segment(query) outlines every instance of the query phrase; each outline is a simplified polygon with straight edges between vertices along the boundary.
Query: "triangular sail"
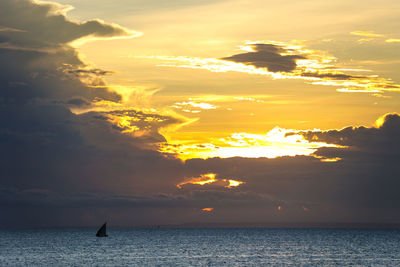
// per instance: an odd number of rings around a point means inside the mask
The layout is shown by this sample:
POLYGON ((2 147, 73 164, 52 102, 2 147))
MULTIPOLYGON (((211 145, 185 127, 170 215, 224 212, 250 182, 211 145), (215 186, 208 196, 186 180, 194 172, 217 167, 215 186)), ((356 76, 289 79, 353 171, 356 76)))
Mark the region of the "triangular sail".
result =
POLYGON ((107 237, 106 230, 106 224, 108 223, 104 223, 97 232, 96 235, 98 237, 107 237))

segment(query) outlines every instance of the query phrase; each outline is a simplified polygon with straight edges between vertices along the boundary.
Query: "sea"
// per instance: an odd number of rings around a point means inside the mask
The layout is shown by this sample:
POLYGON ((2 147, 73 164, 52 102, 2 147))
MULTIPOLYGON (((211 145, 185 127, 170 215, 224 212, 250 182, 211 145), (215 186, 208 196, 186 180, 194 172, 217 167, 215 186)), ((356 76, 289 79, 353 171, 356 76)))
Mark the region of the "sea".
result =
POLYGON ((155 229, 119 229, 108 228, 109 237, 98 239, 95 235, 97 229, 84 228, 79 229, 5 230, 0 230, 0 266, 291 266, 400 266, 400 230, 293 229, 169 229, 165 228, 155 229))

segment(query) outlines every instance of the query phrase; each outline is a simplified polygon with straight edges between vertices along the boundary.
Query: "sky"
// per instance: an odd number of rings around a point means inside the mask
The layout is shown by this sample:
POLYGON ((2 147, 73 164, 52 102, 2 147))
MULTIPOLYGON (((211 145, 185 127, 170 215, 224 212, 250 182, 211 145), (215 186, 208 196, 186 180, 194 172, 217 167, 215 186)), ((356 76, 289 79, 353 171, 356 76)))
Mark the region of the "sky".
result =
POLYGON ((345 0, 327 1, 307 0, 303 2, 258 0, 173 0, 169 1, 151 0, 60 0, 56 2, 25 0, 3 0, 0 4, 0 206, 2 228, 94 226, 106 221, 115 226, 164 225, 191 223, 299 223, 400 223, 399 170, 400 148, 400 3, 396 0, 345 0))

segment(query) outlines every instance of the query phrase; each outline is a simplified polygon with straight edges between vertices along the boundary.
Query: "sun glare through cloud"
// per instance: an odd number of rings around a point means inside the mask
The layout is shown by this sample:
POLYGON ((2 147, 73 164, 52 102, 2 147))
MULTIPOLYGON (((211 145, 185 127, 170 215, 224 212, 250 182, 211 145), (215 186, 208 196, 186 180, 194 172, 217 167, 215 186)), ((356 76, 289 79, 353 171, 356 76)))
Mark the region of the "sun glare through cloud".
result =
MULTIPOLYGON (((308 155, 312 155, 318 148, 325 147, 338 147, 338 145, 306 140, 301 134, 294 130, 276 127, 264 135, 244 133, 235 133, 228 137, 216 140, 212 140, 208 143, 195 144, 184 144, 174 143, 176 144, 164 143, 160 144, 159 149, 160 152, 174 154, 179 158, 183 160, 194 158, 203 158, 203 159, 216 157, 227 158, 235 157, 258 158, 264 157, 267 158, 273 158, 285 156, 308 155)), ((321 158, 321 160, 326 162, 340 160, 321 158)))
POLYGON ((244 182, 236 180, 230 179, 224 179, 217 177, 217 174, 213 173, 209 173, 205 174, 202 174, 198 177, 193 177, 185 179, 186 180, 180 183, 176 186, 181 189, 184 185, 192 184, 193 185, 202 185, 200 186, 207 185, 212 185, 221 186, 226 188, 230 188, 237 187, 243 184, 244 184, 244 182))

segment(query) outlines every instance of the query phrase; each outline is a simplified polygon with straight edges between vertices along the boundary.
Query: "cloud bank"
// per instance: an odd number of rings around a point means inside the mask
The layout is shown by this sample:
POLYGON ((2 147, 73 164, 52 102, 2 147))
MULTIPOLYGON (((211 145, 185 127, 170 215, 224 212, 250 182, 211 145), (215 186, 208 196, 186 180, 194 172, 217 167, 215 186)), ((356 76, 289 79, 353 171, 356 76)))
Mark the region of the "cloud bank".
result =
MULTIPOLYGON (((79 58, 77 50, 70 46, 69 42, 86 37, 110 37, 131 36, 131 32, 123 27, 94 20, 81 23, 68 20, 65 16, 65 8, 57 4, 18 0, 7 0, 0 3, 0 24, 4 30, 0 31, 0 148, 1 170, 0 189, 8 196, 1 206, 7 216, 0 224, 2 226, 11 226, 31 212, 29 207, 33 205, 40 210, 31 220, 45 214, 46 206, 35 204, 36 193, 27 194, 23 192, 43 192, 54 196, 59 194, 73 197, 83 192, 97 194, 115 192, 119 194, 138 192, 144 193, 153 188, 168 186, 166 179, 160 178, 162 172, 181 163, 176 160, 167 160, 160 154, 149 149, 152 143, 166 140, 159 134, 159 129, 179 122, 176 118, 130 109, 90 112, 78 115, 71 112, 70 107, 90 106, 102 101, 115 104, 118 108, 122 96, 108 88, 101 77, 111 72, 90 67, 79 58), (133 136, 122 133, 128 125, 119 126, 113 120, 120 121, 128 118, 138 129, 133 136), (26 200, 32 195, 32 203, 26 200), (162 168, 151 168, 159 164, 162 168)), ((43 201, 51 199, 46 196, 43 201)), ((178 178, 168 177, 173 180, 178 178)), ((57 205, 56 200, 51 200, 57 205)))

